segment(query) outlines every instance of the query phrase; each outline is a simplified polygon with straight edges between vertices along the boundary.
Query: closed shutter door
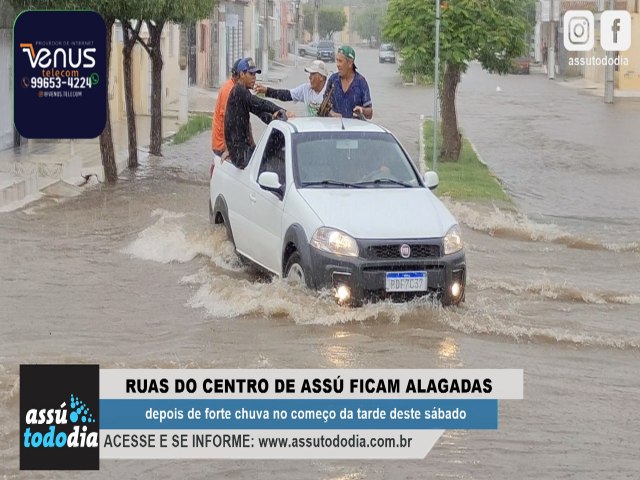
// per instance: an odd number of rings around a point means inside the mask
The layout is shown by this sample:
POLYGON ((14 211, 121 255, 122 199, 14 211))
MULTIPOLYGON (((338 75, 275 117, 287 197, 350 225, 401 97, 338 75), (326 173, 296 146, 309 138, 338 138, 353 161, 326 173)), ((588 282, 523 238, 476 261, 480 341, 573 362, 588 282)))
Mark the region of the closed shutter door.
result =
POLYGON ((241 16, 236 14, 227 14, 226 23, 227 58, 227 76, 231 74, 231 69, 235 60, 244 56, 244 22, 241 16))

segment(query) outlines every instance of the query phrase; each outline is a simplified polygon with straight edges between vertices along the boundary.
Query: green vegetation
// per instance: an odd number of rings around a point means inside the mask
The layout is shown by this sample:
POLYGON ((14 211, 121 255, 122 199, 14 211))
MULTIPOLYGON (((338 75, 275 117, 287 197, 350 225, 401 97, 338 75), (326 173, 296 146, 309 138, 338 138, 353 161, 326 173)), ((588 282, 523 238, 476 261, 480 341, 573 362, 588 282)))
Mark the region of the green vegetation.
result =
POLYGON ((373 4, 361 9, 356 9, 353 15, 352 25, 351 29, 356 32, 363 39, 369 40, 374 36, 378 45, 381 41, 383 24, 386 12, 386 5, 379 5, 373 4))
POLYGON ((179 144, 184 142, 204 131, 211 130, 212 126, 212 120, 211 116, 205 115, 197 115, 189 118, 188 122, 186 124, 181 126, 179 130, 173 138, 173 144, 179 144))
MULTIPOLYGON (((343 8, 327 7, 322 7, 318 9, 318 33, 321 39, 325 38, 331 40, 333 33, 342 31, 347 22, 347 18, 343 8)), ((313 32, 314 28, 314 16, 315 10, 312 4, 307 4, 302 7, 304 18, 304 27, 308 32, 313 32)))
MULTIPOLYGON (((509 197, 502 188, 498 180, 490 171, 486 165, 481 162, 468 140, 464 139, 461 152, 458 162, 442 162, 438 158, 437 171, 441 182, 435 192, 440 196, 448 196, 456 200, 469 201, 492 201, 512 203, 509 197)), ((432 120, 426 120, 424 125, 425 161, 428 168, 432 168, 433 146, 433 124, 432 120)), ((442 135, 438 134, 438 152, 442 141, 442 135)))
POLYGON ((525 35, 530 28, 527 22, 527 6, 523 0, 457 0, 453 2, 441 1, 439 40, 440 44, 438 74, 436 79, 435 44, 436 2, 417 2, 413 0, 389 0, 383 36, 394 43, 402 59, 400 70, 411 77, 415 73, 431 76, 440 86, 441 110, 440 118, 444 125, 444 140, 441 150, 442 159, 449 161, 458 161, 462 145, 459 136, 456 108, 456 91, 462 75, 471 61, 479 61, 485 70, 494 73, 507 74, 514 59, 526 52, 525 35))

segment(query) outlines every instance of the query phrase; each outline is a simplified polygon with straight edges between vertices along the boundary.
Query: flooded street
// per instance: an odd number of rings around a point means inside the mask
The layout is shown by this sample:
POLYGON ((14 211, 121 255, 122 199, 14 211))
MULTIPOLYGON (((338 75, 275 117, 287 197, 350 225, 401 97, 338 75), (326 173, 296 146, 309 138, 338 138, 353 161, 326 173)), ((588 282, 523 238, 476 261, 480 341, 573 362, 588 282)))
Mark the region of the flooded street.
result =
POLYGON ((584 239, 594 239, 607 245, 640 251, 640 197, 637 193, 640 170, 638 162, 640 102, 638 98, 617 99, 613 105, 605 105, 602 98, 582 93, 562 80, 552 81, 541 75, 504 77, 482 74, 480 65, 472 65, 469 72, 460 85, 458 105, 463 131, 485 158, 524 213, 538 221, 557 223, 584 239))
MULTIPOLYGON (((607 107, 598 99, 552 83, 540 75, 491 77, 472 66, 459 88, 458 106, 461 128, 516 201, 519 213, 487 205, 446 203, 463 226, 469 274, 466 301, 461 308, 445 310, 426 300, 401 305, 383 303, 350 310, 336 306, 328 293, 317 294, 259 276, 239 263, 222 229, 209 226, 207 206, 211 132, 205 132, 184 145, 164 148, 164 158, 147 161, 136 175, 125 174, 115 188, 95 187, 78 197, 40 200, 17 212, 0 216, 0 478, 218 478, 341 479, 609 479, 637 478, 640 467, 640 415, 636 412, 640 391, 640 195, 639 138, 640 102, 626 102, 607 107), (524 368, 524 401, 501 401, 498 431, 447 431, 425 459, 406 461, 252 461, 102 460, 100 472, 18 472, 19 367, 20 363, 96 363, 108 368, 524 368)), ((378 65, 376 50, 357 49, 357 66, 370 82, 375 120, 389 128, 416 158, 419 114, 431 115, 433 99, 430 88, 403 86, 393 64, 378 65)), ((285 81, 288 88, 306 79, 301 70, 285 81)))

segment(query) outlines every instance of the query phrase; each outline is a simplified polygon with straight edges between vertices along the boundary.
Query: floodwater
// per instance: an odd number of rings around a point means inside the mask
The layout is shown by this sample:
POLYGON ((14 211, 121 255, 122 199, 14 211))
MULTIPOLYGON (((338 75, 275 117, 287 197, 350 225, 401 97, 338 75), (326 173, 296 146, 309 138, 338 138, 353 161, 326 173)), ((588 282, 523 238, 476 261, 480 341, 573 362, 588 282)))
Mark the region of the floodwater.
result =
MULTIPOLYGON (((640 388, 640 252, 638 242, 640 173, 636 162, 640 136, 632 134, 640 123, 640 103, 620 103, 605 109, 600 100, 552 83, 540 76, 489 77, 473 65, 460 87, 458 104, 462 129, 514 198, 519 210, 446 201, 463 226, 469 272, 466 303, 459 309, 443 309, 426 300, 403 305, 383 303, 350 310, 337 307, 328 294, 319 295, 261 277, 239 264, 223 231, 208 225, 208 207, 209 132, 181 146, 166 147, 163 159, 148 160, 136 175, 126 174, 114 188, 95 187, 78 197, 52 197, 0 217, 0 470, 1 478, 161 478, 406 479, 410 478, 465 479, 606 479, 637 478, 640 467, 640 416, 637 411, 640 388), (501 401, 498 431, 447 431, 425 459, 406 461, 242 461, 232 460, 188 461, 102 461, 100 472, 18 472, 18 368, 21 363, 90 363, 106 368, 520 368, 524 369, 524 401, 501 401), (600 137, 565 127, 575 120, 604 131, 600 137)), ((376 120, 388 126, 415 156, 419 114, 431 114, 431 90, 401 85, 393 65, 377 65, 376 51, 359 50, 357 64, 372 86, 376 120)), ((287 86, 304 81, 303 73, 287 79, 287 86)))

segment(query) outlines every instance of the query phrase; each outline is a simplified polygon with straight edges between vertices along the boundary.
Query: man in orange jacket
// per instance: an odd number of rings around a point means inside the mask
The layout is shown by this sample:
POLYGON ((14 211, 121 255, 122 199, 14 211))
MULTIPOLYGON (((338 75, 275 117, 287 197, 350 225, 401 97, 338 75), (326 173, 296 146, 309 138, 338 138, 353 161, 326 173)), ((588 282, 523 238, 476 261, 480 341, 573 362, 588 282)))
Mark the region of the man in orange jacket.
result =
POLYGON ((235 84, 239 76, 238 65, 242 58, 235 60, 232 69, 232 74, 231 78, 227 80, 219 90, 212 119, 212 150, 214 154, 214 161, 219 160, 226 149, 226 145, 224 133, 224 118, 229 95, 235 84))

